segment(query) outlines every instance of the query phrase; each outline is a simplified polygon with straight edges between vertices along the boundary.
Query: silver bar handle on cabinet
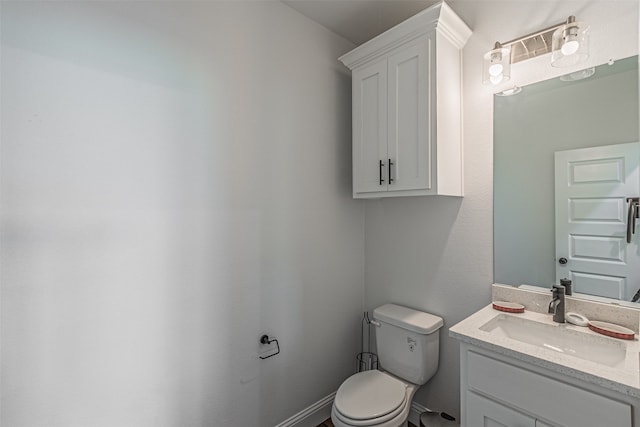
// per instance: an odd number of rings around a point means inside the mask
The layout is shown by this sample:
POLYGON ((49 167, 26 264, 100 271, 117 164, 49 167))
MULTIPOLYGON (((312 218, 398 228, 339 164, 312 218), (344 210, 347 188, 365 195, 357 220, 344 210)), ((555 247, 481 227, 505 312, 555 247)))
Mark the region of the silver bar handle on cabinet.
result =
POLYGON ((379 160, 379 185, 383 185, 384 181, 382 173, 382 170, 384 166, 384 162, 383 160, 379 160))
POLYGON ((395 164, 390 160, 392 159, 388 159, 388 183, 390 184, 395 180, 392 178, 392 174, 391 167, 395 164))

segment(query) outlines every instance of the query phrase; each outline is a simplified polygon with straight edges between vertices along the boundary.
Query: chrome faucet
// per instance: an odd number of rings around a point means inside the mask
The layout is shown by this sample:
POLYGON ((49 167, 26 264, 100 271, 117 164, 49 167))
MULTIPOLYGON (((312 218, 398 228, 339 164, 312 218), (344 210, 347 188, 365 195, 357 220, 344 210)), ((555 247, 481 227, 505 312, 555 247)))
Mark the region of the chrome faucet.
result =
POLYGON ((551 290, 552 294, 552 299, 550 303, 548 312, 553 314, 553 321, 560 323, 565 323, 565 287, 561 285, 554 284, 551 290))

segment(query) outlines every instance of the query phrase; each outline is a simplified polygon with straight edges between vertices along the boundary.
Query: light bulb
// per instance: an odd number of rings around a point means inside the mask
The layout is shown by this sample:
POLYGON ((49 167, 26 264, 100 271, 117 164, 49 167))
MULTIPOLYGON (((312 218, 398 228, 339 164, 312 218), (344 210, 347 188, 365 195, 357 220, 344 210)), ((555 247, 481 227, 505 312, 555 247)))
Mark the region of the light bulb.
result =
POLYGON ((578 51, 579 47, 579 42, 576 40, 571 40, 564 43, 561 49, 562 54, 566 56, 572 55, 576 53, 578 51))
POLYGON ((491 65, 488 70, 489 74, 494 77, 500 76, 503 72, 503 66, 500 62, 495 64, 491 65))
POLYGON ((495 75, 491 75, 490 78, 490 82, 495 85, 499 84, 503 79, 503 77, 504 77, 502 73, 499 74, 494 76, 495 75))
POLYGON ((510 48, 505 48, 500 45, 500 43, 496 42, 494 49, 484 54, 482 72, 483 84, 491 84, 496 85, 502 82, 509 80, 510 76, 510 48))

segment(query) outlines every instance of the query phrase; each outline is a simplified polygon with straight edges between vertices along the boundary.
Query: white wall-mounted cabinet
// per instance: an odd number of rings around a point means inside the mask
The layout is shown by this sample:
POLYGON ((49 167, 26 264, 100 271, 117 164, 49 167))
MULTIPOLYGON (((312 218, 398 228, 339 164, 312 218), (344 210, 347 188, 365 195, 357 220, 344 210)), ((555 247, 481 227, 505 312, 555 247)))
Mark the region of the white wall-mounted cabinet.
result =
POLYGON ((461 50, 472 32, 446 3, 441 2, 425 10, 341 57, 341 61, 352 70, 353 120, 353 198, 374 198, 398 196, 435 195, 463 196, 461 110, 461 50))

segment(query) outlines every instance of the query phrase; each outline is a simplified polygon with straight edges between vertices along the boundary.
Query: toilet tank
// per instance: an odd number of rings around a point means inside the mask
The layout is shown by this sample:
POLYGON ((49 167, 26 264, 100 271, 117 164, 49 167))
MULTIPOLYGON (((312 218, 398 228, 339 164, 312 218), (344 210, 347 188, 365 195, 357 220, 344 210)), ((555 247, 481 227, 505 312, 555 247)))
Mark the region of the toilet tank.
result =
POLYGON ((443 319, 434 315, 393 304, 386 304, 373 310, 373 317, 379 324, 375 329, 378 356, 382 369, 413 384, 421 385, 426 383, 435 373, 438 367, 439 355, 439 330, 443 324, 443 319))

